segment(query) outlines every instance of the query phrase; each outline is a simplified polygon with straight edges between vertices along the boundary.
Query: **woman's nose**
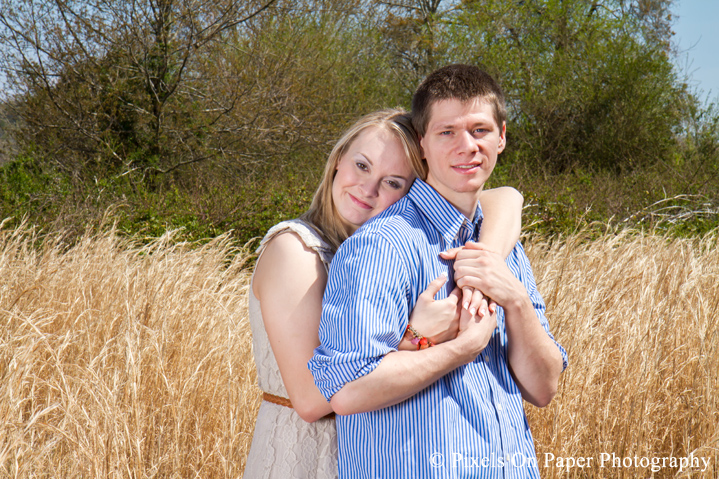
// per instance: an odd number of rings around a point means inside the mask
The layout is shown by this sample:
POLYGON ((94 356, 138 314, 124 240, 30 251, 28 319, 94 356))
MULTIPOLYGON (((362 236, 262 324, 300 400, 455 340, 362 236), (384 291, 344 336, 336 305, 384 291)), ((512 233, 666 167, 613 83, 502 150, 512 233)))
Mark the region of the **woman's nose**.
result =
POLYGON ((369 197, 373 197, 377 196, 379 188, 379 182, 375 180, 367 180, 360 185, 360 189, 365 196, 369 197))

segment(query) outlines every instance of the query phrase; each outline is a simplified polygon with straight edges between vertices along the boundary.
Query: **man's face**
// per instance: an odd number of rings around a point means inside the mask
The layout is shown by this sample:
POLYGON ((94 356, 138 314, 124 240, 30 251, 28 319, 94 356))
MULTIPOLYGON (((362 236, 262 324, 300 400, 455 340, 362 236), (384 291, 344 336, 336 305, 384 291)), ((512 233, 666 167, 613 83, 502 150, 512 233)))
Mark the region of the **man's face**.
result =
POLYGON ((429 171, 426 182, 464 213, 463 209, 469 208, 471 214, 484 184, 489 177, 496 163, 498 154, 505 148, 506 130, 505 125, 498 126, 494 118, 492 105, 480 99, 464 102, 454 99, 437 101, 431 107, 429 120, 425 134, 420 141, 429 171))

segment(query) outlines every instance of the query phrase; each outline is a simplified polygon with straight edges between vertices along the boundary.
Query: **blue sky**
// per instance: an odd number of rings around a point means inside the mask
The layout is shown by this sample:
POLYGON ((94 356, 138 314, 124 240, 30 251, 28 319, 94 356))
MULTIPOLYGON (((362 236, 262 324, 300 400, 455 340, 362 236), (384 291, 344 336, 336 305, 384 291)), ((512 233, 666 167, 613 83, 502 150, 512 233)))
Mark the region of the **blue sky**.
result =
POLYGON ((673 30, 675 34, 674 39, 681 52, 676 61, 680 73, 690 74, 690 85, 702 91, 701 99, 706 99, 711 90, 710 100, 719 101, 719 0, 676 0, 673 10, 674 14, 674 21, 673 30))

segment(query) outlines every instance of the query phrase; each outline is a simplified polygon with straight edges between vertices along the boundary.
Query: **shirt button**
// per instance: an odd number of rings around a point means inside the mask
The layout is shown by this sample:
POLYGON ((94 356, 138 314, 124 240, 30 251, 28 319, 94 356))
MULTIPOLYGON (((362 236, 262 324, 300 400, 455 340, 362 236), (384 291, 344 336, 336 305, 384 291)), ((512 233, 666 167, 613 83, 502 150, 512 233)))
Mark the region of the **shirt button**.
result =
POLYGON ((489 358, 487 354, 484 354, 483 357, 484 361, 487 363, 489 362, 489 358))
POLYGON ((501 412, 502 410, 502 406, 501 404, 497 404, 496 407, 497 411, 501 412))

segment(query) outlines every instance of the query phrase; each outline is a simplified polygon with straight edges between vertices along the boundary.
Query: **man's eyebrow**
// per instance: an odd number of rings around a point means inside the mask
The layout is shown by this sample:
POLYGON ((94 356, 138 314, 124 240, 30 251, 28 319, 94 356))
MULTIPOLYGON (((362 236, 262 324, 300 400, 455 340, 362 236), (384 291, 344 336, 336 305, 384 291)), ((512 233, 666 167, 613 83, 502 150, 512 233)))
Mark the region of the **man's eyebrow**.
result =
POLYGON ((455 128, 455 124, 450 122, 446 122, 444 123, 439 123, 432 127, 432 130, 442 130, 453 129, 455 128))

